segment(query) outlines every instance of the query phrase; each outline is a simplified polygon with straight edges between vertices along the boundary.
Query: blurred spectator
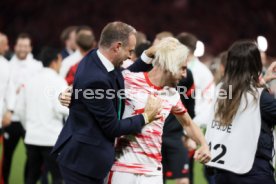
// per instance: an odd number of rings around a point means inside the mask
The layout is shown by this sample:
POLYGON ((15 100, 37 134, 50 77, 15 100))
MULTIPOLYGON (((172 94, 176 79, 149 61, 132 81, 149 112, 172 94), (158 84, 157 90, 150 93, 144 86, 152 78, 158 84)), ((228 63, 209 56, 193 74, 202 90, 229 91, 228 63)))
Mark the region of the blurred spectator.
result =
POLYGON ((9 48, 8 39, 7 35, 6 35, 2 33, 0 33, 0 55, 3 56, 8 52, 9 48))
MULTIPOLYGON (((14 86, 12 85, 11 78, 10 64, 9 63, 4 56, 8 50, 9 49, 8 42, 8 38, 5 34, 1 33, 0 34, 0 77, 1 81, 0 86, 0 128, 8 126, 11 122, 11 118, 13 110, 13 106, 15 98, 14 86)), ((2 134, 2 129, 1 132, 2 134)))
POLYGON ((0 128, 2 128, 3 109, 4 104, 4 100, 6 93, 7 88, 8 86, 10 70, 8 62, 4 57, 5 52, 6 52, 8 47, 7 46, 8 41, 7 36, 2 33, 0 33, 0 77, 1 81, 0 86, 0 128))
MULTIPOLYGON (((14 92, 18 95, 21 90, 24 86, 27 80, 35 76, 42 68, 42 64, 33 58, 31 53, 32 49, 32 44, 30 36, 27 34, 20 34, 16 40, 15 51, 15 57, 14 55, 10 62, 11 72, 11 81, 15 88, 14 92)), ((20 121, 19 122, 18 112, 15 110, 12 116, 12 123, 8 126, 4 128, 4 145, 5 149, 4 150, 3 171, 3 175, 5 184, 8 184, 8 180, 10 172, 10 168, 13 155, 15 149, 20 139, 25 136, 25 131, 20 121)), ((13 108, 17 107, 16 106, 17 99, 14 100, 13 108)))
MULTIPOLYGON (((195 108, 195 117, 193 120, 200 125, 204 125, 205 123, 205 116, 207 115, 205 110, 209 108, 211 104, 213 98, 215 87, 214 78, 211 72, 208 68, 208 67, 201 63, 199 59, 193 55, 192 56, 188 63, 188 68, 192 71, 194 78, 196 94, 195 99, 196 97, 195 108)), ((182 32, 177 37, 178 40, 189 48, 192 54, 193 54, 196 48, 196 44, 198 40, 194 35, 190 33, 182 32)))
POLYGON ((155 37, 153 44, 154 45, 158 44, 163 38, 169 37, 173 37, 173 34, 172 33, 167 31, 163 31, 163 32, 158 33, 155 37))
POLYGON ((214 60, 213 58, 213 62, 210 66, 210 69, 212 72, 214 76, 215 85, 216 84, 218 84, 221 80, 224 74, 226 64, 227 56, 227 51, 223 51, 225 52, 221 52, 214 60))
POLYGON ((63 59, 64 59, 70 55, 73 54, 76 49, 76 44, 75 40, 76 34, 77 26, 70 26, 63 30, 60 37, 65 47, 61 52, 62 58, 63 59))
POLYGON ((75 72, 76 72, 78 65, 81 60, 86 54, 88 52, 93 48, 95 48, 97 43, 92 29, 90 27, 86 26, 82 26, 77 29, 76 41, 77 45, 77 49, 75 53, 67 58, 62 62, 62 66, 61 68, 60 75, 65 78, 68 84, 69 85, 73 84, 75 72))
POLYGON ((139 58, 145 50, 147 50, 151 45, 149 41, 146 42, 142 43, 140 43, 140 44, 136 46, 131 59, 133 61, 137 60, 137 58, 139 58))
MULTIPOLYGON (((139 45, 146 43, 149 43, 150 45, 150 41, 148 41, 145 33, 141 32, 138 31, 136 34, 136 42, 135 51, 136 49, 139 45)), ((141 55, 136 55, 134 51, 131 56, 131 60, 134 61, 141 55)), ((131 63, 131 61, 128 62, 131 63)))
POLYGON ((136 37, 136 46, 140 45, 140 44, 148 42, 146 34, 142 32, 138 31, 137 30, 136 37))
POLYGON ((62 184, 62 178, 57 163, 50 155, 52 149, 63 126, 63 115, 68 115, 69 113, 68 108, 61 106, 58 101, 58 96, 59 92, 67 88, 66 81, 61 77, 58 74, 61 64, 61 56, 58 50, 51 48, 44 48, 41 53, 40 58, 42 60, 44 68, 35 77, 26 82, 25 88, 21 90, 18 100, 17 109, 19 113, 20 121, 24 124, 26 131, 26 135, 24 141, 26 145, 28 162, 27 184, 36 184, 41 173, 42 164, 45 164, 46 167, 50 172, 52 176, 52 183, 57 184, 62 184))
MULTIPOLYGON (((196 45, 198 40, 195 35, 185 32, 181 32, 177 37, 178 40, 183 44, 189 48, 192 54, 192 55, 188 62, 188 67, 192 72, 194 78, 195 90, 195 116, 193 119, 194 122, 201 126, 206 126, 205 118, 209 116, 208 115, 206 109, 210 109, 212 101, 215 90, 215 85, 213 76, 211 72, 206 65, 204 65, 195 55, 194 57, 194 52, 196 48, 196 45)), ((193 154, 191 151, 190 158, 190 183, 193 184, 193 154)), ((209 184, 213 184, 213 178, 207 178, 209 183, 209 184)))

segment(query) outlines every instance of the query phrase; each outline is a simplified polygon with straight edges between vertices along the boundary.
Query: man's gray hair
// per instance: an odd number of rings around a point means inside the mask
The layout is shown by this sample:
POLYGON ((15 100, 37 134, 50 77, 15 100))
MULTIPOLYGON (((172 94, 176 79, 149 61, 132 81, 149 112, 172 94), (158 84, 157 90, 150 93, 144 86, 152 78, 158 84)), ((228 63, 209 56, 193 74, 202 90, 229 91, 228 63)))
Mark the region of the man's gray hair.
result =
POLYGON ((110 47, 112 43, 119 41, 122 42, 122 46, 124 46, 125 47, 128 43, 129 36, 132 34, 136 35, 136 29, 131 26, 125 23, 116 21, 118 22, 112 22, 107 24, 104 28, 101 33, 99 44, 100 47, 108 48, 110 47))

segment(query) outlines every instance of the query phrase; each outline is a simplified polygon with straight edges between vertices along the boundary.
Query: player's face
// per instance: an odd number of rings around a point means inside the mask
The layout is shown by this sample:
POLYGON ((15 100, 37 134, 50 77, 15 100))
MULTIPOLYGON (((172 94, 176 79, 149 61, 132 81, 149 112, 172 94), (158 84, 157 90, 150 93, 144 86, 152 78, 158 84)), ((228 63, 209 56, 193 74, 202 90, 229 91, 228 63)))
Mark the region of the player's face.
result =
POLYGON ((179 68, 178 72, 176 74, 172 74, 170 71, 168 78, 168 83, 167 85, 171 87, 176 87, 178 83, 179 83, 181 79, 186 77, 187 73, 187 61, 183 61, 183 62, 179 68))
POLYGON ((132 54, 134 51, 136 43, 136 39, 135 35, 132 34, 129 36, 128 43, 125 47, 123 46, 121 46, 121 47, 118 54, 118 58, 116 62, 116 66, 114 67, 119 67, 124 63, 122 62, 128 59, 131 59, 132 54))

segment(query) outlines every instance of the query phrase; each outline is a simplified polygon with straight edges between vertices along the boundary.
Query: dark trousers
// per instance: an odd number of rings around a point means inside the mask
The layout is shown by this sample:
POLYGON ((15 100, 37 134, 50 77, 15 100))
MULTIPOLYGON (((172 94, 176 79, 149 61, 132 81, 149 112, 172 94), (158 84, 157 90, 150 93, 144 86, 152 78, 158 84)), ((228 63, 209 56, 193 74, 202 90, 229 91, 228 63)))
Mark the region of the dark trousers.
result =
POLYGON ((52 158, 50 154, 53 147, 46 146, 26 145, 27 150, 28 164, 27 184, 36 184, 39 179, 41 175, 43 163, 48 169, 52 176, 52 183, 55 184, 62 184, 62 178, 60 172, 59 167, 57 163, 53 157, 52 158))
POLYGON ((65 167, 61 165, 60 166, 60 170, 63 178, 65 182, 65 184, 103 184, 104 182, 104 180, 102 179, 98 179, 89 177, 85 175, 83 175, 77 172, 65 167))
POLYGON ((215 179, 214 173, 210 174, 208 170, 210 169, 206 166, 203 166, 205 179, 207 180, 208 184, 216 184, 215 179))
MULTIPOLYGON (((20 138, 24 138, 25 134, 25 131, 23 127, 20 122, 12 122, 11 125, 5 128, 4 129, 4 135, 3 133, 4 138, 4 142, 3 161, 3 166, 2 170, 3 174, 3 178, 5 183, 6 184, 10 183, 8 181, 10 175, 11 165, 12 160, 15 149, 19 142, 20 138)), ((24 173, 24 176, 26 176, 26 173, 24 173)), ((25 171, 23 172, 26 172, 26 168, 25 171)), ((26 163, 27 165, 27 160, 26 163)))
POLYGON ((255 160, 252 168, 248 173, 244 174, 237 174, 230 172, 216 169, 215 180, 216 184, 275 184, 274 175, 273 173, 274 171, 272 167, 269 162, 269 161, 262 159, 256 158, 255 160))
POLYGON ((226 172, 224 173, 217 173, 215 176, 215 180, 216 184, 275 184, 274 178, 273 175, 253 175, 245 177, 241 175, 233 174, 235 173, 226 172))
POLYGON ((193 159, 194 154, 194 152, 191 156, 190 158, 189 156, 189 184, 193 184, 194 182, 194 171, 193 173, 194 169, 194 157, 193 159))

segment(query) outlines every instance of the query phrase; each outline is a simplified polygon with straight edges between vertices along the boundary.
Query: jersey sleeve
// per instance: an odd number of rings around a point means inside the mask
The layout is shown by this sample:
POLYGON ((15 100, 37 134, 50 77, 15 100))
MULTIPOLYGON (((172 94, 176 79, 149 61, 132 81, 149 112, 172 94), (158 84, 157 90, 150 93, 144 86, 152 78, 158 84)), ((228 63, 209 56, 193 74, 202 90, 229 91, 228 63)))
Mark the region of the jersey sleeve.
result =
POLYGON ((177 115, 181 115, 187 112, 187 110, 180 99, 179 100, 176 105, 172 107, 171 112, 172 114, 177 115))

